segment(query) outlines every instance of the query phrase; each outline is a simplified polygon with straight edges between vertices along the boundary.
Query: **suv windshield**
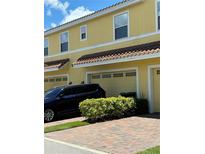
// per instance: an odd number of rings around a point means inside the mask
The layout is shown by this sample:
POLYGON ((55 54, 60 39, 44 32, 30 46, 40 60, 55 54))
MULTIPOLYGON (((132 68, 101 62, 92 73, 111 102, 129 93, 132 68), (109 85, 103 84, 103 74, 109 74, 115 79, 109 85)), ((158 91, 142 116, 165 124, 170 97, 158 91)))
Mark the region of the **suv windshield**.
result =
POLYGON ((61 88, 56 88, 48 90, 45 94, 44 97, 49 97, 56 96, 61 90, 61 88))

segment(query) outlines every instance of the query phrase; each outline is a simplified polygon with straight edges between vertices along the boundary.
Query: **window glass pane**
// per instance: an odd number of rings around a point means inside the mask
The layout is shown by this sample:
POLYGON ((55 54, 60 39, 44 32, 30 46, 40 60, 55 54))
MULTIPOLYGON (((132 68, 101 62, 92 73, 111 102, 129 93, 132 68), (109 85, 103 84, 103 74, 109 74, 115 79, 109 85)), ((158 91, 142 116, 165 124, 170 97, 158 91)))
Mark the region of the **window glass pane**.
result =
POLYGON ((81 86, 79 87, 72 88, 72 89, 75 94, 84 93, 88 91, 88 88, 87 90, 85 86, 81 86))
POLYGON ((61 46, 61 52, 69 51, 68 50, 68 42, 64 42, 66 43, 62 43, 61 46))
POLYGON ((48 46, 48 39, 44 39, 44 48, 47 48, 48 46))
POLYGON ((66 32, 62 33, 61 34, 61 43, 69 42, 68 41, 68 33, 66 32))
POLYGON ((92 75, 92 79, 100 79, 100 74, 95 74, 97 75, 92 75))
POLYGON ((71 95, 75 94, 73 90, 73 88, 67 88, 62 92, 63 96, 71 95))
POLYGON ((123 26, 125 27, 122 27, 115 29, 115 39, 120 39, 126 37, 128 37, 128 26, 123 26))
POLYGON ((158 24, 157 22, 158 26, 158 29, 160 29, 160 0, 158 0, 157 3, 157 14, 158 18, 157 16, 158 20, 158 24))
POLYGON ((84 27, 81 27, 81 33, 86 33, 86 26, 82 26, 84 27))
POLYGON ((67 77, 63 77, 62 81, 63 79, 63 81, 67 81, 67 77))
POLYGON ((123 77, 123 73, 116 73, 112 75, 114 76, 112 77, 123 77))
POLYGON ((86 33, 82 33, 81 35, 81 39, 86 39, 86 33))
POLYGON ((136 76, 136 72, 126 72, 125 76, 126 74, 126 77, 132 76, 136 76))
POLYGON ((160 16, 160 0, 158 0, 157 3, 157 15, 160 16))
POLYGON ((55 82, 55 78, 51 78, 50 77, 49 82, 55 82))
POLYGON ((60 82, 61 81, 61 77, 57 77, 59 78, 56 78, 56 82, 60 82))
POLYGON ((114 17, 114 22, 115 28, 121 27, 127 25, 128 25, 128 13, 125 13, 114 17))
POLYGON ((47 56, 48 54, 48 48, 44 48, 44 56, 47 56))
POLYGON ((81 38, 82 39, 86 39, 87 36, 86 35, 87 28, 88 27, 84 26, 80 28, 81 38))
POLYGON ((111 78, 111 74, 102 74, 102 78, 111 78))

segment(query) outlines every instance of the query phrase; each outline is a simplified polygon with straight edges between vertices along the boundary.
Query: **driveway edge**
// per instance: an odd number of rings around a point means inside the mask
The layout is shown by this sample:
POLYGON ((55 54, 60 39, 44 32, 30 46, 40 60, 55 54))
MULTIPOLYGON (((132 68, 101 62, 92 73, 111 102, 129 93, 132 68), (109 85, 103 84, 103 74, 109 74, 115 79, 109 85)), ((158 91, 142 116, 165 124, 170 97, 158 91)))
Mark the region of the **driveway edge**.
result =
POLYGON ((92 152, 98 154, 110 154, 112 153, 108 153, 100 151, 93 149, 89 149, 91 148, 84 147, 77 145, 69 143, 68 143, 61 141, 49 138, 45 137, 44 138, 45 140, 57 143, 61 144, 75 148, 87 151, 92 152))

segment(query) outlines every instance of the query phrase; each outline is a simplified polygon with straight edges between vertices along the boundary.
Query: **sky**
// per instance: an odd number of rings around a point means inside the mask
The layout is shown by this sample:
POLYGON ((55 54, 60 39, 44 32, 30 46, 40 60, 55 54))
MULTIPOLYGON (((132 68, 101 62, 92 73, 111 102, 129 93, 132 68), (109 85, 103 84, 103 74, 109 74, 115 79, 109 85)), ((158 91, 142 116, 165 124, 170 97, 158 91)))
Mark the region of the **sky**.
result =
POLYGON ((62 24, 78 18, 94 12, 98 10, 114 4, 123 0, 44 0, 44 30, 47 30, 55 27, 62 24))

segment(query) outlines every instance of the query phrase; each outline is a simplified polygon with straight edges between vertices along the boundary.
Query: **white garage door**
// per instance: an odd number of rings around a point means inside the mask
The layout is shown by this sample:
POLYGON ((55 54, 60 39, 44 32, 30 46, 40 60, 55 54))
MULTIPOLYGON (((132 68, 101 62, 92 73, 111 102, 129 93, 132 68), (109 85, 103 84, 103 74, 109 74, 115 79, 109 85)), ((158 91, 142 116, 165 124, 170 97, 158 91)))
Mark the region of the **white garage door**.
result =
POLYGON ((126 71, 110 72, 100 73, 90 74, 89 79, 91 83, 96 83, 100 84, 100 85, 106 92, 106 96, 108 97, 113 96, 117 96, 121 94, 119 93, 126 92, 136 92, 136 71, 134 70, 130 71, 126 71))
POLYGON ((62 75, 63 76, 51 77, 53 76, 47 77, 45 77, 44 82, 44 90, 47 91, 49 89, 60 86, 67 85, 68 83, 68 76, 62 75))

